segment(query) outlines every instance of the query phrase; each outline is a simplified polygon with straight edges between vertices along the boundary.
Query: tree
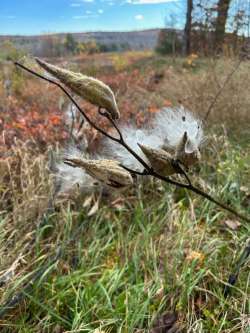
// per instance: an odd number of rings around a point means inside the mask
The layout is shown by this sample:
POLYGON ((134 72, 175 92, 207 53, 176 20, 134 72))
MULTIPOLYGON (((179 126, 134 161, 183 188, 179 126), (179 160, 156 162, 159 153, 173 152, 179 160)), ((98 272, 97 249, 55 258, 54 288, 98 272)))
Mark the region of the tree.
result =
POLYGON ((223 42, 224 42, 225 30, 227 18, 231 0, 219 0, 217 6, 217 16, 215 24, 215 46, 217 50, 221 50, 223 42))
POLYGON ((6 40, 2 43, 1 47, 1 51, 0 58, 4 59, 5 60, 16 61, 18 60, 25 55, 25 51, 21 49, 18 49, 10 40, 6 40))
POLYGON ((187 0, 187 4, 186 21, 184 33, 184 42, 185 54, 188 55, 191 53, 191 37, 192 19, 193 1, 194 0, 187 0))
POLYGON ((76 52, 78 43, 77 43, 72 34, 68 33, 66 36, 65 42, 64 43, 66 50, 70 52, 70 53, 74 53, 76 52))
POLYGON ((88 40, 90 41, 86 42, 86 52, 89 54, 94 54, 99 52, 99 48, 95 40, 88 40))
POLYGON ((182 47, 182 38, 177 34, 176 30, 172 29, 170 29, 164 28, 166 29, 161 29, 158 35, 157 43, 156 46, 155 51, 161 55, 172 54, 173 58, 176 54, 177 53, 181 53, 182 47))

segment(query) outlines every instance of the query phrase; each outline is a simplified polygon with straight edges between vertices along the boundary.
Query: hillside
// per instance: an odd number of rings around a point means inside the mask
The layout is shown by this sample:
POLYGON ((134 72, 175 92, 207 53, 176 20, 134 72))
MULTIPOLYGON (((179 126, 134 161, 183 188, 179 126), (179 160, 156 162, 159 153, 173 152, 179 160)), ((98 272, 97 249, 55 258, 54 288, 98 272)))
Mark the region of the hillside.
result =
MULTIPOLYGON (((86 42, 94 40, 98 43, 107 45, 116 44, 121 47, 126 44, 130 49, 137 50, 141 50, 152 49, 155 47, 160 29, 155 29, 153 30, 136 31, 124 32, 92 32, 72 33, 74 39, 78 42, 86 42)), ((61 33, 59 34, 36 35, 32 36, 0 36, 0 46, 5 40, 10 40, 16 47, 24 49, 33 54, 38 56, 42 54, 45 44, 49 42, 49 40, 56 39, 60 43, 65 39, 66 33, 61 33)))

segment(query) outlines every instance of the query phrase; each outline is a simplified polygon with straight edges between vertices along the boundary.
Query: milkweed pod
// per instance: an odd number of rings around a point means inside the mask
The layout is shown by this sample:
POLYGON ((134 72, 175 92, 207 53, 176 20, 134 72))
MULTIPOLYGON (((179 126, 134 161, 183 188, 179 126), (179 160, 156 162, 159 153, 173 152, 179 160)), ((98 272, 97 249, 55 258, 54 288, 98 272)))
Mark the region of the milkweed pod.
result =
POLYGON ((76 167, 83 168, 89 175, 98 180, 104 183, 109 186, 116 188, 120 188, 128 186, 133 184, 133 180, 131 175, 128 171, 121 167, 117 161, 111 160, 90 160, 81 158, 69 158, 65 159, 66 163, 72 165, 70 166, 76 167))
POLYGON ((151 165, 154 170, 161 175, 165 176, 169 176, 176 173, 176 170, 173 165, 173 161, 172 157, 169 153, 162 149, 158 149, 152 148, 146 145, 138 144, 140 148, 144 154, 147 158, 151 165))
POLYGON ((184 166, 189 167, 195 164, 199 161, 201 157, 200 153, 199 148, 195 146, 195 145, 188 137, 187 132, 184 132, 184 133, 179 143, 176 148, 175 156, 175 160, 176 159, 182 162, 184 166))
POLYGON ((80 73, 76 73, 59 67, 48 63, 38 58, 36 58, 37 63, 44 69, 51 74, 67 87, 73 91, 74 93, 83 98, 89 102, 101 108, 104 108, 110 115, 114 119, 119 119, 120 115, 113 91, 105 84, 101 81, 92 77, 87 76, 80 73))
POLYGON ((178 144, 177 143, 176 152, 176 156, 180 156, 185 153, 185 148, 188 138, 187 132, 185 131, 178 144))

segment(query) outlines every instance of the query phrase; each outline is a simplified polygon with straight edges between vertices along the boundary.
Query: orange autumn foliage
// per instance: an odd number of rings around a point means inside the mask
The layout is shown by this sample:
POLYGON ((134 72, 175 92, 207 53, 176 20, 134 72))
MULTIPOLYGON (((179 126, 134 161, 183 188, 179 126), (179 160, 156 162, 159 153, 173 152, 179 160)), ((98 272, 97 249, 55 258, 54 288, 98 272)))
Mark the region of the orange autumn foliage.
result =
MULTIPOLYGON (((8 94, 4 86, 4 82, 0 80, 0 156, 17 140, 25 141, 32 140, 44 151, 49 144, 54 144, 58 142, 64 145, 65 140, 68 141, 69 136, 70 124, 66 120, 66 116, 59 106, 59 98, 64 95, 58 88, 31 76, 23 73, 23 81, 21 87, 18 91, 12 91, 8 94)), ((145 73, 141 73, 138 69, 134 69, 96 75, 97 78, 109 85, 114 92, 121 112, 121 119, 122 123, 127 125, 133 123, 140 127, 151 120, 155 113, 160 110, 159 105, 154 104, 153 100, 148 99, 148 80, 145 73)), ((104 118, 99 116, 96 107, 78 98, 78 102, 88 115, 101 127, 107 130, 110 125, 104 118)), ((102 136, 91 128, 88 128, 85 133, 90 144, 90 148, 95 148, 102 136)), ((165 100, 160 106, 170 106, 172 102, 165 100)), ((80 117, 76 122, 75 126, 79 125, 80 117)), ((79 65, 79 70, 83 72, 85 71, 79 65)), ((149 75, 153 75, 150 71, 149 75)))

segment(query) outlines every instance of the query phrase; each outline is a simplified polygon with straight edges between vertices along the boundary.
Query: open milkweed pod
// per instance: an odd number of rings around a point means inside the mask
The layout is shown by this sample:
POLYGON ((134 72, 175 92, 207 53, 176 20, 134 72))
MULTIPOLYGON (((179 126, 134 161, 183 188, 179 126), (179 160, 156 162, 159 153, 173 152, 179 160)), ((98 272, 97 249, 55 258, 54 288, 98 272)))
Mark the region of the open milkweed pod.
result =
POLYGON ((176 170, 173 165, 173 160, 170 154, 164 150, 162 149, 158 149, 152 148, 148 146, 140 144, 138 144, 144 154, 147 158, 151 165, 154 170, 161 175, 165 176, 169 176, 175 174, 176 170))
POLYGON ((180 141, 176 148, 175 157, 176 160, 178 160, 183 163, 184 166, 189 167, 199 162, 199 161, 201 157, 200 153, 199 148, 194 145, 188 137, 187 132, 184 132, 183 136, 180 141))
POLYGON ((77 167, 82 168, 91 176, 96 179, 104 183, 109 186, 116 188, 122 188, 133 184, 133 180, 131 174, 119 165, 119 162, 112 160, 91 160, 80 158, 68 158, 64 160, 64 161, 73 167, 77 167))
POLYGON ((119 119, 120 115, 113 91, 105 84, 103 82, 92 77, 87 76, 80 73, 76 73, 59 67, 48 63, 40 59, 35 58, 38 64, 49 73, 51 74, 76 94, 91 103, 97 106, 106 110, 110 115, 112 119, 119 119))

